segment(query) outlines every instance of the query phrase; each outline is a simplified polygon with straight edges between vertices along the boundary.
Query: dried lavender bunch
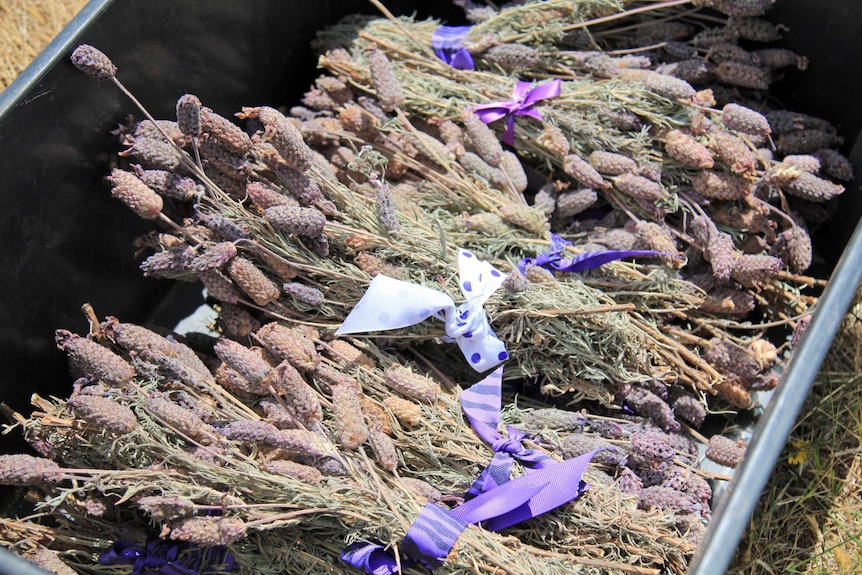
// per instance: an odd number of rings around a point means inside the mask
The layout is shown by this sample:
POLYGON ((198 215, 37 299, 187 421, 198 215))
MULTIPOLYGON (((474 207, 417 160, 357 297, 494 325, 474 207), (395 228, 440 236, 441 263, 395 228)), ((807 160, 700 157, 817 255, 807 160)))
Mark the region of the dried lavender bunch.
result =
MULTIPOLYGON (((383 480, 389 472, 416 473, 433 482, 423 489, 434 501, 456 496, 488 462, 492 454, 463 423, 456 390, 434 389, 439 400, 420 409, 428 425, 416 421, 422 433, 441 434, 453 450, 444 460, 434 447, 441 439, 415 443, 394 421, 388 433, 378 426, 369 428, 367 440, 377 463, 334 447, 326 437, 338 435, 341 408, 335 409, 336 394, 344 392, 355 398, 361 381, 365 400, 388 406, 393 398, 383 375, 385 366, 400 370, 392 356, 363 343, 367 365, 356 373, 358 380, 341 373, 341 383, 331 387, 333 410, 326 408, 317 431, 281 429, 261 418, 255 409, 256 400, 226 395, 212 379, 201 381, 197 387, 187 387, 185 402, 200 402, 218 428, 206 423, 190 408, 179 405, 183 383, 156 371, 134 377, 122 395, 108 395, 108 401, 131 401, 138 424, 122 438, 107 437, 99 430, 71 426, 60 417, 68 404, 37 399, 41 411, 24 424, 33 431, 53 427, 53 434, 43 436, 57 447, 65 445, 64 457, 87 462, 89 469, 66 470, 47 458, 37 474, 27 477, 49 490, 54 477, 73 475, 79 479, 74 488, 57 487, 78 497, 92 490, 114 498, 130 489, 144 494, 117 506, 117 512, 130 505, 162 525, 162 537, 207 546, 228 544, 247 561, 257 561, 261 554, 259 536, 285 529, 310 534, 325 526, 332 539, 316 539, 324 553, 337 554, 345 538, 374 530, 377 538, 394 540, 403 536, 404 522, 419 511, 414 488, 400 488, 398 478, 383 480), (376 498, 382 488, 398 515, 376 498), (158 470, 147 468, 145 462, 162 462, 158 470), (338 472, 326 463, 327 459, 342 466, 338 472), (222 515, 206 515, 213 509, 223 509, 222 515), (370 517, 370 523, 356 521, 357 516, 370 517), (311 522, 307 515, 321 513, 311 522)), ((517 557, 517 551, 504 546, 505 539, 472 526, 459 540, 459 552, 448 559, 446 568, 457 572, 482 557, 517 557)), ((547 556, 535 555, 513 571, 528 574, 539 568, 563 574, 577 565, 581 541, 568 543, 567 552, 547 556)), ((145 330, 113 319, 106 323, 129 354, 136 348, 165 349, 145 330)), ((64 507, 64 515, 75 518, 80 537, 92 519, 82 506, 64 507)), ((611 483, 594 483, 593 501, 585 502, 587 510, 601 510, 604 489, 616 489, 611 483)), ((410 389, 438 385, 431 377, 397 371, 399 378, 410 378, 410 389)), ((661 552, 677 563, 682 557, 664 542, 661 552)), ((12 456, 5 456, 17 468, 37 468, 12 456)), ((340 356, 321 346, 329 362, 338 362, 340 356)), ((640 535, 636 545, 652 546, 656 543, 640 535)), ((512 530, 527 542, 532 530, 512 530)), ((103 398, 87 390, 77 397, 103 398)), ((59 507, 63 498, 55 498, 50 505, 59 507)), ((657 524, 648 514, 639 520, 657 524)), ((602 563, 613 569, 615 558, 602 563)), ((297 560, 277 555, 292 565, 297 560)), ((564 518, 574 511, 562 510, 564 518)), ((229 357, 240 357, 237 349, 229 357)))

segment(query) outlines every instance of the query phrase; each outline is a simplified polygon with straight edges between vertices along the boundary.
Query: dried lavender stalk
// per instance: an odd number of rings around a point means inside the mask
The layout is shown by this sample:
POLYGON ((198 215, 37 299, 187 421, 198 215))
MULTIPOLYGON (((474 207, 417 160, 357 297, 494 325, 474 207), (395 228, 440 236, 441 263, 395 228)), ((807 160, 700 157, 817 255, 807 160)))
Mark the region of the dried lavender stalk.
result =
POLYGON ((55 339, 58 348, 67 352, 71 366, 88 377, 113 386, 121 386, 129 382, 135 374, 135 370, 126 360, 95 342, 72 333, 67 330, 56 330, 55 339))

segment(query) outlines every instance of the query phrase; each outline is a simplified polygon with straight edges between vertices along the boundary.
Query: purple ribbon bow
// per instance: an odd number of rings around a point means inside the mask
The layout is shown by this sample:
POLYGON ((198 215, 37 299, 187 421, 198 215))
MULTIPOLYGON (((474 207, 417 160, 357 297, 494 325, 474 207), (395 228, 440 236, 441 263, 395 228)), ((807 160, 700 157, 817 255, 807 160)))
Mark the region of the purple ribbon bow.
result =
POLYGON ((473 497, 497 487, 509 481, 513 464, 515 459, 520 460, 528 472, 555 464, 554 460, 540 451, 528 448, 521 443, 526 434, 511 426, 507 426, 508 437, 502 436, 497 429, 500 419, 502 380, 503 369, 502 365, 481 381, 461 392, 462 407, 476 433, 495 450, 494 458, 467 491, 467 497, 473 497))
POLYGON ((234 556, 228 552, 225 546, 217 546, 205 548, 195 547, 188 542, 167 540, 155 538, 147 542, 146 547, 142 547, 130 541, 122 540, 115 541, 108 550, 100 555, 98 562, 103 565, 128 564, 134 565, 131 575, 201 575, 205 573, 233 571, 238 568, 234 556))
MULTIPOLYGON (((481 494, 451 510, 430 503, 425 506, 409 529, 401 548, 404 554, 400 562, 403 568, 419 563, 430 570, 442 565, 460 535, 468 525, 483 522, 486 529, 497 531, 548 512, 574 499, 589 488, 581 478, 596 451, 592 451, 575 458, 563 461, 528 474, 481 494)), ((392 551, 379 544, 371 542, 357 542, 345 549, 340 556, 342 560, 370 575, 391 575, 399 573, 398 560, 392 551)))
POLYGON ((465 38, 473 26, 441 26, 433 33, 431 38, 432 46, 437 56, 446 63, 455 68, 461 70, 472 70, 475 68, 473 59, 469 51, 461 46, 461 43, 465 38))
POLYGON ((577 255, 573 258, 562 258, 561 253, 571 242, 552 232, 551 237, 551 245, 549 250, 540 254, 535 258, 522 258, 517 264, 518 270, 523 274, 528 264, 532 264, 552 271, 571 272, 580 272, 599 267, 609 262, 629 257, 642 256, 663 256, 678 257, 673 254, 651 250, 611 250, 587 252, 577 255))
MULTIPOLYGON (((467 493, 475 496, 452 510, 430 503, 425 506, 406 534, 401 546, 403 554, 400 561, 402 568, 419 563, 430 570, 442 565, 460 535, 468 525, 482 522, 486 529, 497 531, 550 511, 576 498, 590 487, 581 479, 595 451, 559 463, 536 450, 525 448, 521 443, 524 434, 509 426, 509 437, 505 438, 496 431, 500 418, 502 367, 461 394, 462 406, 474 429, 482 439, 492 444, 496 455, 467 493), (513 457, 523 462, 529 473, 509 482, 513 457)), ((372 542, 356 542, 341 553, 342 560, 370 575, 393 575, 399 572, 398 559, 391 550, 372 542)))
POLYGON ((549 82, 535 86, 530 82, 518 81, 514 87, 512 100, 508 101, 477 105, 472 107, 481 120, 487 124, 503 118, 507 118, 507 126, 501 140, 510 146, 514 146, 514 128, 515 116, 529 116, 543 122, 543 117, 539 111, 534 108, 540 101, 559 96, 561 89, 561 79, 555 79, 549 82))

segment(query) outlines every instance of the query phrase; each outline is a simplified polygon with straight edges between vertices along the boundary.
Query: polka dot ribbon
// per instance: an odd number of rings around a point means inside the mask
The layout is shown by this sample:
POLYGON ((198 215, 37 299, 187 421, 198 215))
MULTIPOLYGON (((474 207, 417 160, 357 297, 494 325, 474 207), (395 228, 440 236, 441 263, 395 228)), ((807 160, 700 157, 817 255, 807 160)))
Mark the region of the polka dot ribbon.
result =
POLYGON ((499 288, 505 278, 504 274, 489 263, 478 259, 473 253, 459 248, 459 285, 466 301, 458 307, 450 296, 437 290, 378 274, 371 282, 366 292, 338 329, 336 335, 395 329, 417 324, 432 316, 445 322, 446 341, 456 342, 471 367, 480 372, 486 371, 509 358, 505 346, 494 333, 483 307, 488 298, 499 288))

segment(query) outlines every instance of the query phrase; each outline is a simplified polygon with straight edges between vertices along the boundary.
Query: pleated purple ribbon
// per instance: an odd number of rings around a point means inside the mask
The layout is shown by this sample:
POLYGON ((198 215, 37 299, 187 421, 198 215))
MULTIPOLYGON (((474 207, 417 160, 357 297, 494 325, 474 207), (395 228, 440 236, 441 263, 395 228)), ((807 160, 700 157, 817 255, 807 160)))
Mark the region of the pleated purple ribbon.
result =
POLYGON ((122 540, 115 541, 108 550, 100 555, 98 562, 103 565, 127 564, 134 566, 131 575, 202 575, 206 573, 233 571, 239 569, 234 556, 228 552, 225 546, 217 546, 204 548, 196 547, 187 542, 154 538, 149 540, 144 548, 130 541, 122 540))
POLYGON ((577 255, 573 258, 562 258, 562 252, 571 242, 552 232, 550 249, 534 258, 521 258, 516 267, 523 273, 528 265, 540 266, 551 271, 570 272, 580 272, 599 267, 610 262, 630 257, 647 256, 664 256, 677 257, 673 254, 651 250, 612 250, 585 252, 577 255))
POLYGON ((543 116, 535 107, 540 101, 559 96, 561 89, 561 79, 555 79, 549 82, 535 86, 530 82, 518 81, 514 87, 512 100, 478 105, 471 108, 478 115, 481 120, 487 124, 503 118, 507 118, 507 126, 501 140, 510 146, 514 145, 514 128, 515 116, 528 116, 543 122, 543 116))
POLYGON ((482 523, 484 528, 497 531, 548 512, 576 498, 590 487, 581 479, 595 451, 559 463, 545 455, 522 446, 523 434, 509 426, 509 438, 504 438, 496 429, 500 419, 502 367, 461 394, 462 406, 478 435, 491 444, 496 453, 491 462, 470 489, 471 499, 451 510, 430 503, 425 506, 408 531, 400 547, 403 556, 397 558, 394 551, 374 542, 356 542, 340 553, 342 560, 370 575, 393 575, 400 572, 399 568, 419 564, 430 570, 442 565, 460 535, 468 525, 482 523), (510 481, 509 476, 514 458, 522 462, 528 471, 526 475, 510 481))
POLYGON ((437 57, 454 68, 461 70, 473 70, 475 67, 471 54, 468 50, 461 46, 461 43, 465 38, 473 26, 440 26, 432 35, 431 40, 433 48, 437 57))

